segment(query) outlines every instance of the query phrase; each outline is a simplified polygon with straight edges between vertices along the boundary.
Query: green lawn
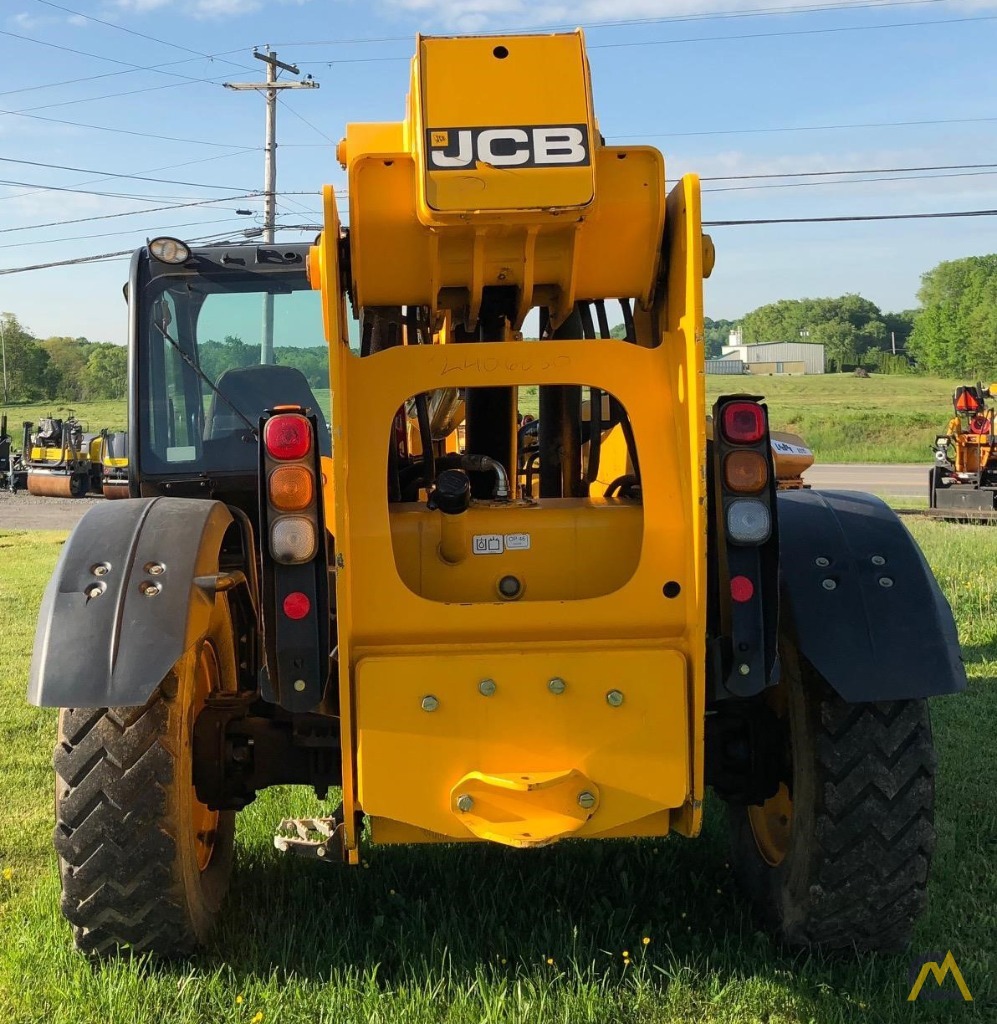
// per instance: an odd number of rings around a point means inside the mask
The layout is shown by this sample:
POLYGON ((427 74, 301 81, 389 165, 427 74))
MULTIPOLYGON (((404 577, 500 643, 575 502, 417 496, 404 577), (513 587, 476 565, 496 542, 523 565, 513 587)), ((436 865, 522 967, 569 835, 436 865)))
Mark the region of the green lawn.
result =
POLYGON ((930 447, 937 433, 943 433, 952 413, 951 395, 958 381, 916 376, 875 375, 861 379, 851 375, 830 374, 804 377, 744 377, 706 376, 708 402, 723 394, 746 390, 764 397, 769 407, 772 427, 800 433, 812 448, 819 462, 878 462, 933 463, 930 447))
POLYGON ((22 421, 28 421, 37 424, 40 418, 49 416, 65 419, 72 415, 82 422, 85 432, 97 433, 104 428, 112 430, 125 430, 127 426, 127 407, 124 399, 74 403, 61 400, 46 402, 22 404, 11 404, 5 407, 0 406, 0 413, 6 413, 8 420, 8 430, 14 439, 14 447, 20 449, 22 421))
POLYGON ((823 959, 784 951, 759 930, 734 886, 727 860, 723 809, 711 802, 702 839, 569 844, 528 852, 467 847, 371 848, 357 870, 287 859, 272 849, 271 832, 279 816, 312 812, 319 805, 302 790, 270 792, 240 815, 237 872, 223 921, 209 950, 193 960, 173 965, 120 962, 92 968, 70 948, 69 930, 59 914, 56 870, 51 845, 54 712, 27 707, 23 698, 38 602, 64 534, 0 532, 0 623, 6 640, 0 650, 0 768, 5 812, 0 816, 0 1019, 13 1022, 134 1024, 138 1022, 390 1022, 454 1024, 489 1022, 620 1024, 791 1024, 928 1020, 995 1021, 997 950, 997 767, 992 748, 997 729, 997 582, 988 568, 997 563, 997 530, 914 521, 912 528, 956 609, 972 682, 969 694, 932 703, 939 758, 938 837, 929 911, 917 931, 912 953, 953 950, 976 1001, 972 1005, 923 1001, 908 1005, 908 956, 823 959))
MULTIPOLYGON (((933 460, 929 448, 937 432, 942 432, 952 414, 951 393, 959 382, 927 377, 874 375, 867 379, 830 374, 805 377, 747 377, 707 376, 707 395, 709 404, 720 394, 747 392, 762 395, 769 404, 772 427, 800 433, 812 447, 819 462, 897 462, 930 464, 933 460)), ((103 427, 125 429, 126 411, 124 400, 67 405, 59 402, 8 406, 9 427, 19 447, 21 420, 36 421, 44 415, 67 416, 71 408, 93 433, 103 427)), ((520 411, 537 414, 536 386, 521 388, 520 411)), ((318 403, 328 418, 330 411, 329 390, 315 391, 318 403)))

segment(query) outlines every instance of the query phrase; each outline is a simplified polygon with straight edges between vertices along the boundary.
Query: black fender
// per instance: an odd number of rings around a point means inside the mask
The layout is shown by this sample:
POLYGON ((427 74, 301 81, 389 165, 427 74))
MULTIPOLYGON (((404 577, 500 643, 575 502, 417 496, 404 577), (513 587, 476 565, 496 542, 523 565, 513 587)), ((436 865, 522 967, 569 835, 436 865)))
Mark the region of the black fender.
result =
POLYGON ((214 581, 222 539, 234 520, 226 506, 219 501, 155 497, 101 503, 90 508, 68 538, 44 595, 38 621, 27 696, 32 705, 52 707, 84 707, 135 706, 144 704, 180 657, 207 632, 215 601, 214 581))
POLYGON ((778 501, 781 578, 781 619, 788 617, 799 651, 845 701, 856 702, 910 699, 961 692, 967 684, 953 613, 920 549, 897 515, 881 500, 864 492, 780 491, 778 501))

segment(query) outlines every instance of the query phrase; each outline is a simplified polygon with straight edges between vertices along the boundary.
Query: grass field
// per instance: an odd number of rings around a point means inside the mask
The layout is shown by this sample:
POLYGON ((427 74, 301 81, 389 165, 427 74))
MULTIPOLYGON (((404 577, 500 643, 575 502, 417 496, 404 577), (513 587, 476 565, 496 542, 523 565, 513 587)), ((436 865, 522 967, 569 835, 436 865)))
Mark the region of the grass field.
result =
POLYGON ((212 947, 192 961, 172 965, 121 962, 92 967, 70 949, 69 929, 59 914, 56 869, 51 846, 54 712, 26 706, 24 692, 38 602, 64 534, 1 532, 0 617, 0 774, 4 812, 0 817, 0 1020, 54 1024, 345 1022, 585 1024, 838 1024, 842 1022, 997 1021, 997 871, 997 768, 993 738, 997 733, 997 583, 988 568, 997 562, 997 530, 917 522, 911 525, 955 608, 971 677, 969 694, 932 703, 939 759, 938 836, 929 912, 919 926, 911 954, 952 949, 976 1001, 907 1003, 909 956, 825 959, 786 952, 760 931, 734 887, 727 859, 723 808, 710 803, 703 838, 564 845, 532 852, 463 847, 372 848, 358 870, 284 859, 271 848, 272 829, 279 816, 317 811, 318 804, 300 789, 269 792, 239 817, 237 875, 212 947))
MULTIPOLYGON (((709 404, 720 394, 748 391, 764 396, 769 406, 772 427, 801 433, 821 462, 932 463, 929 447, 937 432, 943 431, 951 415, 951 393, 958 382, 926 377, 874 375, 868 379, 829 374, 809 377, 707 377, 707 395, 709 404)), ((126 428, 125 401, 73 404, 72 409, 90 430, 126 428)), ((15 444, 19 445, 21 420, 36 421, 43 415, 67 416, 70 406, 57 403, 11 406, 6 409, 15 444)), ((522 411, 536 413, 536 387, 521 389, 520 406, 522 411)), ((316 397, 325 414, 329 415, 329 391, 316 391, 316 397)))

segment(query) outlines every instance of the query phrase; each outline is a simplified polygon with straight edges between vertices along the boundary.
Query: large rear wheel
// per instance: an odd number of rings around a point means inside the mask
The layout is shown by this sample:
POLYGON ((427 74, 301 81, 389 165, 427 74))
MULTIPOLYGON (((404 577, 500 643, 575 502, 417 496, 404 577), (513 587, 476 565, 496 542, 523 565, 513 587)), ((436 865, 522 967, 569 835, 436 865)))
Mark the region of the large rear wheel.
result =
POLYGON ((209 636, 181 658, 144 706, 62 710, 54 761, 57 777, 55 847, 59 856, 63 912, 73 926, 76 947, 93 955, 112 955, 124 949, 167 956, 185 953, 206 940, 227 890, 233 853, 234 812, 214 812, 198 801, 192 783, 192 726, 209 693, 236 687, 232 625, 225 596, 218 595, 209 636))
POLYGON ((733 865, 742 886, 780 937, 792 945, 839 949, 898 951, 909 943, 914 923, 926 906, 926 883, 935 839, 933 816, 935 758, 926 701, 916 700, 846 704, 792 649, 782 650, 783 680, 770 696, 773 709, 783 719, 791 769, 787 782, 761 806, 730 805, 733 865))

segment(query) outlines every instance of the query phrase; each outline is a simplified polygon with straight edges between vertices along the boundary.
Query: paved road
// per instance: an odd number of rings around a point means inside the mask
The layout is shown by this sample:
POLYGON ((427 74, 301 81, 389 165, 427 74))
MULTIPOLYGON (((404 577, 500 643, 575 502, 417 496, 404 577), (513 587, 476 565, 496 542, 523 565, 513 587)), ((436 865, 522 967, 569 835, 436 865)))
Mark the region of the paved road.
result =
MULTIPOLYGON (((869 491, 880 495, 900 497, 927 497, 927 465, 828 464, 812 467, 805 475, 805 481, 816 489, 869 491)), ((0 529, 71 529, 89 508, 102 498, 72 499, 37 497, 20 491, 16 496, 0 490, 0 529)))
POLYGON ((804 474, 804 481, 816 489, 866 491, 883 496, 928 498, 928 464, 903 465, 887 464, 827 464, 814 466, 804 474))

